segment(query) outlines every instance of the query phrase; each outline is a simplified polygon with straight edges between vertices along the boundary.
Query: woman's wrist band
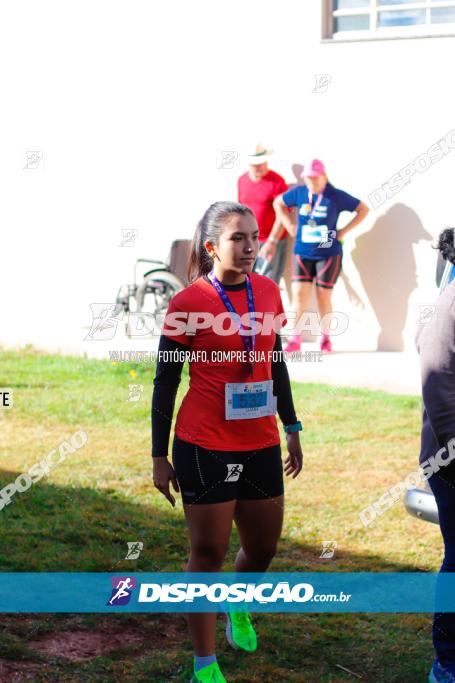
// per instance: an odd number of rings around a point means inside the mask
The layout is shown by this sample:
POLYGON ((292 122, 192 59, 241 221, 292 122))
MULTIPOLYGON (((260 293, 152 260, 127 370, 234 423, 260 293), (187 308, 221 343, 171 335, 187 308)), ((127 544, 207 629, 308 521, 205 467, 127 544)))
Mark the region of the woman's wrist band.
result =
POLYGON ((273 236, 269 236, 268 239, 269 240, 272 242, 277 244, 279 241, 277 237, 273 236))
POLYGON ((302 431, 302 425, 300 421, 297 421, 296 423, 288 425, 283 425, 283 426, 285 433, 291 433, 299 431, 302 431))

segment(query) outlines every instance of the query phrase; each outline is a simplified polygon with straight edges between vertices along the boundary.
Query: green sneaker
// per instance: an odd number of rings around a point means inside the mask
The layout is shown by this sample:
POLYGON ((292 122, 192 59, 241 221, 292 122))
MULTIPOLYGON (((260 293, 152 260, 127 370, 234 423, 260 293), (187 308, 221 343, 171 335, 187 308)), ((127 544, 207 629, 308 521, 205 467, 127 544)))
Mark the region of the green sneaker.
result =
POLYGON ((226 636, 230 645, 236 649, 240 648, 246 651, 251 652, 255 651, 257 647, 257 636, 251 621, 251 617, 249 612, 244 611, 242 612, 230 612, 227 616, 226 636))
POLYGON ((227 683, 227 682, 221 671, 217 662, 213 662, 213 663, 207 666, 200 669, 196 672, 195 669, 195 658, 194 661, 194 673, 190 683, 227 683))

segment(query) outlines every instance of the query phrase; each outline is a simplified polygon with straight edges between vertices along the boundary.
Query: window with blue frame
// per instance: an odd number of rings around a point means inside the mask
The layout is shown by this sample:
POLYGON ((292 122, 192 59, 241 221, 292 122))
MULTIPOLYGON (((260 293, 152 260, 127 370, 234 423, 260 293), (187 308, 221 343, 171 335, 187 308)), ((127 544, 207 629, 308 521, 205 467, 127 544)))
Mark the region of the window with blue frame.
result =
POLYGON ((336 39, 349 38, 393 37, 420 35, 442 35, 455 33, 455 1, 442 0, 326 0, 326 29, 324 37, 336 39))

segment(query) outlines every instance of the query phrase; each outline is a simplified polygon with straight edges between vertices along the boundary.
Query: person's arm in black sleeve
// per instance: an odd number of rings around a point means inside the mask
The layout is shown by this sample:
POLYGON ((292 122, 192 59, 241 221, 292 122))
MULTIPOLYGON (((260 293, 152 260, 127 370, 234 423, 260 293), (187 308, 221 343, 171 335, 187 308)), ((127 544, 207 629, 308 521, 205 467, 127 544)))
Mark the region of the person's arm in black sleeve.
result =
POLYGON ((287 366, 283 356, 281 338, 279 334, 276 334, 274 349, 277 360, 272 360, 272 374, 274 394, 277 398, 277 412, 284 425, 295 424, 297 419, 294 407, 289 376, 287 366))
POLYGON ((159 343, 158 355, 152 402, 151 418, 152 426, 152 457, 164 457, 168 455, 169 440, 176 396, 181 379, 181 375, 184 359, 180 360, 181 352, 189 351, 189 347, 162 334, 159 343), (176 359, 162 360, 164 351, 175 352, 176 359))

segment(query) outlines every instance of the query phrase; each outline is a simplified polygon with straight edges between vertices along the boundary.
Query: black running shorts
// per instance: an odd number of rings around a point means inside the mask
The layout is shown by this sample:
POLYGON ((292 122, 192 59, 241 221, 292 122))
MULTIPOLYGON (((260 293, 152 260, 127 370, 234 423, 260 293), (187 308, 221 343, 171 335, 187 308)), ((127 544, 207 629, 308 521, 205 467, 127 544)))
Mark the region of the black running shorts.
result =
POLYGON ((341 255, 332 256, 326 259, 315 260, 303 258, 297 254, 293 254, 292 269, 292 281, 307 282, 315 281, 316 286, 329 289, 333 288, 341 271, 342 259, 341 255))
POLYGON ((184 504, 197 504, 218 503, 236 500, 255 500, 271 498, 282 495, 284 491, 283 476, 283 469, 280 444, 256 450, 242 451, 231 451, 209 450, 195 444, 182 440, 175 433, 172 448, 172 459, 184 504))

